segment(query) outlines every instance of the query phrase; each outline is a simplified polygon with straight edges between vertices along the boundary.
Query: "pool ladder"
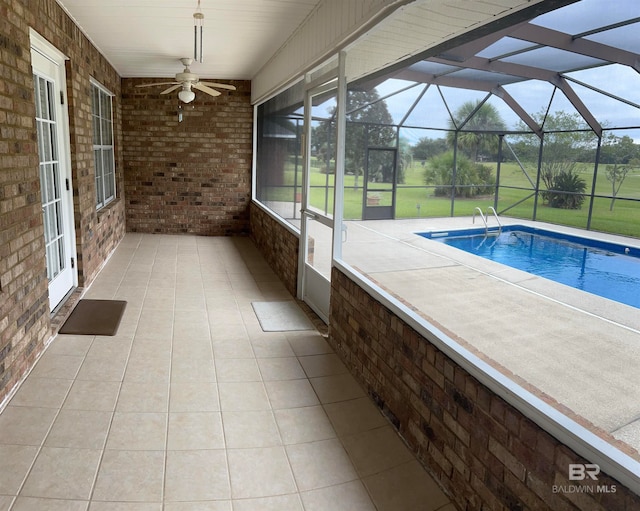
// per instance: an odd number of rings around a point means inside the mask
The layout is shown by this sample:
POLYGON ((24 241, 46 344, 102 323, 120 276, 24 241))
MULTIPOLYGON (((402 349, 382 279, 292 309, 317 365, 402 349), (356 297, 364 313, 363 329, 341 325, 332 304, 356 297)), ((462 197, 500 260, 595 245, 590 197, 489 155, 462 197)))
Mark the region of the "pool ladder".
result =
MULTIPOLYGON (((485 236, 489 236, 489 228, 487 219, 489 215, 485 215, 482 211, 480 207, 476 207, 474 211, 473 218, 473 222, 475 225, 475 218, 478 213, 485 226, 485 236)), ((495 218, 498 225, 497 235, 500 236, 502 229, 502 225, 499 218, 497 213, 494 207, 489 207, 488 210, 495 218)))

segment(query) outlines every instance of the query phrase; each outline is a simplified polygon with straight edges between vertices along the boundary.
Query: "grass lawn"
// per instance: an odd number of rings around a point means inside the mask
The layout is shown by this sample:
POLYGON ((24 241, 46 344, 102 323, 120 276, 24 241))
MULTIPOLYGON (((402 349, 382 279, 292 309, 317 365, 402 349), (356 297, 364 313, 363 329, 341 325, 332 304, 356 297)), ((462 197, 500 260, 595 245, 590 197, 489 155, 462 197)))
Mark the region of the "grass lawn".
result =
MULTIPOLYGON (((640 199, 640 169, 634 169, 627 176, 610 211, 611 199, 599 198, 594 199, 591 229, 636 237, 640 237, 640 203, 629 201, 622 198, 640 199)), ((417 161, 405 170, 405 183, 398 185, 396 192, 396 218, 441 217, 451 216, 451 200, 447 197, 435 197, 433 188, 426 187, 424 180, 424 167, 417 161)), ((501 165, 500 185, 496 210, 507 216, 532 220, 534 206, 533 196, 514 207, 515 204, 531 195, 532 185, 516 163, 505 163, 501 165)), ((586 229, 590 202, 586 199, 581 209, 571 210, 552 208, 543 204, 541 197, 537 204, 536 220, 586 229)), ((323 211, 332 211, 334 176, 322 173, 314 168, 310 176, 310 204, 323 211)), ((346 175, 345 180, 345 198, 344 215, 346 219, 362 219, 363 190, 362 176, 346 175)), ((263 189, 261 200, 291 202, 294 198, 295 166, 289 163, 286 168, 282 186, 263 189)), ((477 206, 484 211, 494 204, 494 196, 467 199, 455 198, 453 216, 471 216, 477 206)), ((602 166, 595 187, 595 195, 612 195, 612 185, 606 178, 602 166)), ((593 184, 593 169, 585 165, 579 171, 586 184, 589 193, 593 184)), ((382 205, 391 205, 391 193, 379 193, 382 205)), ((297 180, 298 188, 302 181, 302 169, 299 165, 297 180)), ((529 177, 535 183, 535 171, 529 171, 529 177)), ((376 183, 379 188, 390 188, 389 184, 376 183)))

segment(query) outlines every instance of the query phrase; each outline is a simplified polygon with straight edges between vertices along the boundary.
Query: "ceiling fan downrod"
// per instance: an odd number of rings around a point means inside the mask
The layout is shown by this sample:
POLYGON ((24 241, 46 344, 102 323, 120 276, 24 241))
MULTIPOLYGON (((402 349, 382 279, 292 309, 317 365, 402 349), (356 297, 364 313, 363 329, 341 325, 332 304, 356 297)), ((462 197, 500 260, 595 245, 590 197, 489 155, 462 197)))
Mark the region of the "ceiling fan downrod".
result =
POLYGON ((201 8, 200 0, 198 0, 198 3, 196 11, 193 15, 194 21, 194 60, 203 63, 203 27, 204 15, 201 8))

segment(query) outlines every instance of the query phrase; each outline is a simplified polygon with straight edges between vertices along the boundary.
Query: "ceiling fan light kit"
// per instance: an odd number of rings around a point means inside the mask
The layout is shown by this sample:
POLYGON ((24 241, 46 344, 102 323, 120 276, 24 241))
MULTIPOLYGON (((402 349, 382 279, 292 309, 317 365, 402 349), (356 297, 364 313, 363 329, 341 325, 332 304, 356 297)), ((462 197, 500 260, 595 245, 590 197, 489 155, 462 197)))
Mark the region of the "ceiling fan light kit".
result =
POLYGON ((195 93, 189 88, 184 88, 178 93, 178 97, 181 101, 185 103, 189 103, 195 99, 195 93))

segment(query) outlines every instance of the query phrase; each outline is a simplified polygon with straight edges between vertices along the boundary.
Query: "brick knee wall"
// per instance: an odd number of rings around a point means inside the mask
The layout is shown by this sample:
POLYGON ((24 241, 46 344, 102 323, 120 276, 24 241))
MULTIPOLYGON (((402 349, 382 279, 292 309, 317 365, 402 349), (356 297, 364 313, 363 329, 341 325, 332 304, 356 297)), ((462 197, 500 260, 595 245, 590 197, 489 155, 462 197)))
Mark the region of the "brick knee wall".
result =
POLYGON ((552 487, 576 485, 577 481, 568 481, 568 466, 572 463, 588 463, 482 384, 338 269, 333 267, 329 342, 424 464, 437 478, 461 510, 472 510, 627 511, 640 510, 640 497, 602 472, 598 477, 597 485, 611 489, 615 485, 615 493, 584 493, 554 492, 552 487))
POLYGON ((265 259, 283 283, 292 296, 296 296, 297 292, 298 257, 299 241, 297 236, 286 229, 271 216, 253 202, 250 209, 251 229, 251 237, 265 259))

